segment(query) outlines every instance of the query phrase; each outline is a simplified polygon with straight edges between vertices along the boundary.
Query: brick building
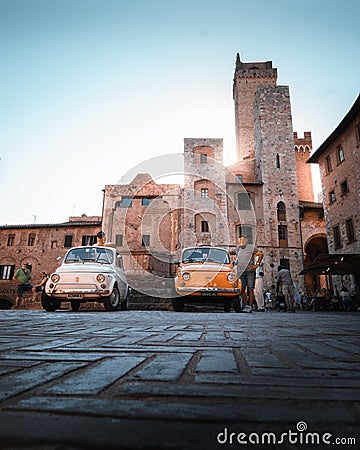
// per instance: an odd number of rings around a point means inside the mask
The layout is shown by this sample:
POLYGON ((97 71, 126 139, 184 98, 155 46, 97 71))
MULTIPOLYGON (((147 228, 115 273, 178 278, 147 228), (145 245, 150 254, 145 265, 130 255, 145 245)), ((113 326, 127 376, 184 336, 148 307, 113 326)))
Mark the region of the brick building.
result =
MULTIPOLYGON (((330 254, 360 254, 360 166, 359 162, 360 156, 360 94, 350 110, 336 128, 307 161, 319 164, 325 217, 329 251, 330 254)), ((357 274, 357 283, 360 287, 360 274, 357 274)))
MULTIPOLYGON (((68 222, 57 224, 8 225, 0 226, 0 308, 10 307, 15 301, 17 284, 11 280, 16 269, 20 267, 23 261, 27 261, 30 265, 32 273, 32 283, 36 284, 40 279, 40 273, 44 270, 50 274, 59 264, 57 258, 62 257, 71 246, 92 244, 96 242, 96 235, 101 229, 101 217, 84 215, 80 217, 70 217, 68 222)), ((23 295, 31 298, 30 294, 23 295)))
POLYGON ((265 287, 274 287, 278 263, 290 268, 300 289, 306 288, 309 292, 324 281, 318 277, 298 276, 302 269, 310 264, 319 251, 327 251, 324 215, 321 204, 314 202, 311 168, 306 162, 312 149, 311 132, 305 132, 302 138, 293 132, 289 88, 285 86, 277 86, 277 69, 272 67, 272 62, 243 63, 237 54, 233 88, 237 162, 228 168, 223 167, 223 139, 191 138, 184 139, 184 186, 181 190, 178 185, 158 185, 151 180, 135 179, 128 185, 107 186, 105 195, 104 208, 104 230, 111 239, 127 245, 125 251, 131 256, 132 264, 128 260, 127 268, 133 270, 141 259, 140 266, 146 271, 149 267, 149 258, 154 257, 153 266, 161 252, 153 245, 162 243, 167 235, 168 244, 162 247, 168 249, 167 261, 171 262, 179 253, 182 247, 198 244, 236 245, 241 234, 245 236, 250 248, 257 246, 265 254, 265 287), (144 222, 144 206, 141 202, 144 197, 161 198, 163 202, 162 207, 158 206, 160 215, 152 215, 151 224, 144 222), (161 222, 164 216, 169 222, 161 222), (171 199, 167 194, 170 190, 172 194, 171 199), (130 207, 121 210, 121 205, 130 207))

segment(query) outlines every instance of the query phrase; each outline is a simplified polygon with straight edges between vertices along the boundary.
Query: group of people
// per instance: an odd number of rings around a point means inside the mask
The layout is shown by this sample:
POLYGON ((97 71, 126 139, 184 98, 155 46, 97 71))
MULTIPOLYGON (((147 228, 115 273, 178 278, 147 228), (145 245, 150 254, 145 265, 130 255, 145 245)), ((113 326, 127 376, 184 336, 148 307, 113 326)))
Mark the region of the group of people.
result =
POLYGON ((355 288, 349 289, 343 285, 340 291, 323 288, 319 291, 314 291, 311 296, 301 295, 301 307, 303 310, 316 311, 334 310, 351 311, 358 311, 360 307, 360 304, 357 293, 355 288))
POLYGON ((36 285, 31 284, 31 272, 29 264, 27 262, 23 262, 20 268, 14 273, 13 280, 18 283, 17 292, 17 296, 15 302, 16 308, 19 308, 21 303, 21 299, 24 293, 31 290, 34 302, 36 299, 36 294, 42 291, 48 279, 48 274, 44 271, 41 272, 40 277, 40 282, 36 285))

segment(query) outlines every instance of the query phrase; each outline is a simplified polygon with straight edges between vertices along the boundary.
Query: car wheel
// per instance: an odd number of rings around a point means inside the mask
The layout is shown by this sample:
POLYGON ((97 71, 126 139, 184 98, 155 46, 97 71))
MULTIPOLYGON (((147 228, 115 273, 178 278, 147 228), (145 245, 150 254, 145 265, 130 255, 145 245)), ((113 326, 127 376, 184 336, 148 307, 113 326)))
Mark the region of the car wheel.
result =
POLYGON ((236 296, 235 298, 234 296, 233 303, 234 310, 236 313, 240 313, 241 311, 241 305, 240 296, 236 296))
POLYGON ((78 311, 80 308, 81 302, 77 300, 73 300, 75 301, 71 301, 71 307, 72 311, 78 311))
POLYGON ((56 310, 60 307, 61 302, 58 300, 53 299, 50 297, 43 291, 41 297, 41 302, 42 306, 46 311, 51 312, 55 311, 56 310))
POLYGON ((182 312, 184 308, 184 300, 182 299, 174 298, 176 299, 172 299, 172 304, 174 311, 178 312, 182 312))
POLYGON ((228 313, 229 311, 230 313, 231 305, 231 300, 229 299, 225 299, 224 302, 224 312, 228 313))
POLYGON ((115 285, 112 292, 104 301, 104 305, 106 310, 109 311, 114 311, 118 309, 120 305, 120 294, 118 289, 115 285))
POLYGON ((126 310, 128 309, 128 305, 131 291, 129 287, 127 291, 126 298, 122 300, 121 299, 120 305, 120 309, 122 310, 126 310))

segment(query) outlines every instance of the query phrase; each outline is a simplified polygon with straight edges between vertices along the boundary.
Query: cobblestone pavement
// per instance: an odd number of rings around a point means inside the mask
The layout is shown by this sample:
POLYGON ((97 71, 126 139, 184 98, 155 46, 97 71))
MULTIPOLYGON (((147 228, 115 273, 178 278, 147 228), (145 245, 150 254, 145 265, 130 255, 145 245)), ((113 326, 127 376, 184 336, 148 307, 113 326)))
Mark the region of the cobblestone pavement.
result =
POLYGON ((127 311, 123 312, 74 312, 62 310, 53 313, 19 310, 1 312, 0 383, 0 449, 76 450, 85 448, 104 449, 155 449, 288 448, 316 448, 305 443, 319 438, 324 448, 324 433, 331 433, 325 438, 336 448, 359 448, 359 425, 360 313, 307 313, 287 314, 272 312, 245 314, 206 312, 127 311), (254 445, 258 442, 273 442, 272 438, 280 441, 275 445, 254 445), (342 439, 342 445, 334 445, 335 439, 342 439))

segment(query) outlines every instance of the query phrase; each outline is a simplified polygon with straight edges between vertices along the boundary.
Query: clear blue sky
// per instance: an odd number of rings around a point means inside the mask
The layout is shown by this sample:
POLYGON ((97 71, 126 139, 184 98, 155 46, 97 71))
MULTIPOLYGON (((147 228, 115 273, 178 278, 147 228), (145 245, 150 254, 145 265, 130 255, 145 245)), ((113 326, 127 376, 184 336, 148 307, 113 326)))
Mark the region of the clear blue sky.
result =
POLYGON ((314 149, 330 134, 353 104, 359 92, 360 2, 353 0, 271 0, 0 0, 0 224, 53 223, 66 221, 70 215, 101 214, 102 190, 106 184, 114 184, 131 168, 149 158, 163 154, 183 152, 183 138, 195 137, 224 138, 225 163, 234 163, 235 141, 232 84, 236 52, 244 62, 272 60, 278 71, 278 84, 290 86, 294 131, 312 131, 314 149))

